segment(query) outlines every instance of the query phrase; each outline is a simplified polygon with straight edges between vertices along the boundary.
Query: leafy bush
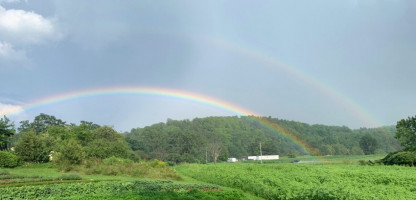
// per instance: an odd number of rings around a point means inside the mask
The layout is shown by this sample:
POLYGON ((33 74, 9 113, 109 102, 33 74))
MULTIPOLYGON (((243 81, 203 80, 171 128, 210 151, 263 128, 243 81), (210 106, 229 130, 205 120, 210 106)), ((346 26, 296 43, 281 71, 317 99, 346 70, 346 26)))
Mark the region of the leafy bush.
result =
POLYGON ((169 161, 167 162, 168 166, 173 167, 177 164, 176 163, 171 161, 169 161))
POLYGON ((387 165, 400 165, 415 166, 416 164, 416 153, 408 151, 398 151, 400 152, 396 152, 388 154, 385 158, 382 159, 382 162, 387 165))
POLYGON ((18 166, 18 160, 16 155, 10 152, 6 151, 0 151, 0 168, 13 168, 17 166, 18 166))
POLYGON ((104 159, 113 156, 117 157, 126 158, 130 157, 133 158, 129 151, 130 149, 127 143, 124 139, 122 135, 117 132, 111 127, 104 126, 98 128, 93 131, 93 140, 87 144, 84 148, 85 154, 86 152, 87 157, 92 158, 92 157, 104 159))
POLYGON ((79 144, 74 140, 70 140, 63 143, 65 144, 61 146, 58 152, 53 153, 53 162, 58 164, 60 170, 68 172, 74 169, 74 165, 77 165, 82 163, 85 157, 85 154, 83 150, 81 145, 79 144))
POLYGON ((23 134, 16 144, 15 145, 15 151, 18 157, 20 157, 23 161, 30 162, 49 162, 49 156, 50 148, 47 144, 45 137, 41 137, 36 135, 34 131, 30 131, 28 132, 23 134))
POLYGON ((103 160, 97 159, 89 159, 82 165, 76 166, 73 171, 78 171, 87 174, 99 174, 116 176, 117 175, 127 175, 136 177, 149 178, 168 179, 179 180, 181 179, 171 167, 167 167, 167 163, 157 160, 146 162, 135 163, 128 159, 124 159, 116 157, 111 157, 103 160))
POLYGON ((288 155, 289 158, 296 158, 296 154, 294 152, 290 152, 288 155))
POLYGON ((163 168, 167 166, 167 163, 162 161, 160 161, 156 159, 155 159, 152 161, 147 162, 147 165, 151 166, 153 168, 163 168))
POLYGON ((141 158, 140 158, 139 154, 133 151, 129 150, 127 153, 127 158, 135 162, 139 162, 141 158))
POLYGON ((57 156, 58 162, 63 163, 76 164, 80 164, 83 160, 85 156, 81 145, 79 144, 74 140, 71 140, 61 147, 59 156, 57 156))
POLYGON ((106 164, 116 164, 120 163, 122 164, 133 163, 133 161, 129 159, 120 158, 118 157, 112 156, 110 157, 105 159, 102 161, 106 164))
POLYGON ((370 160, 366 161, 364 160, 360 160, 357 162, 361 165, 367 165, 371 166, 384 164, 379 160, 374 161, 370 160))

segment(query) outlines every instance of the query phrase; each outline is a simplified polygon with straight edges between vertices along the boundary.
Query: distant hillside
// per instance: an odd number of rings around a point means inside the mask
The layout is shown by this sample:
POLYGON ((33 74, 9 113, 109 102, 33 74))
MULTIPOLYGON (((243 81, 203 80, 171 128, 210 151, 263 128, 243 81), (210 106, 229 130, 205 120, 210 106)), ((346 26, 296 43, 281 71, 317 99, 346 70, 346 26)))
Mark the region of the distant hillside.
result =
POLYGON ((395 132, 395 126, 389 126, 369 129, 365 128, 354 130, 344 126, 311 125, 304 123, 267 117, 209 117, 190 120, 172 120, 168 119, 166 123, 159 123, 146 127, 133 129, 124 137, 132 149, 140 154, 142 158, 156 159, 175 162, 202 162, 214 160, 215 148, 220 148, 218 159, 224 160, 228 157, 238 157, 252 155, 259 155, 259 144, 262 143, 262 155, 272 154, 287 155, 302 155, 308 153, 293 142, 293 137, 298 142, 302 140, 301 146, 309 145, 315 154, 324 155, 358 155, 366 153, 386 153, 396 151, 401 148, 399 142, 394 138, 395 132), (289 138, 285 137, 283 131, 289 138))

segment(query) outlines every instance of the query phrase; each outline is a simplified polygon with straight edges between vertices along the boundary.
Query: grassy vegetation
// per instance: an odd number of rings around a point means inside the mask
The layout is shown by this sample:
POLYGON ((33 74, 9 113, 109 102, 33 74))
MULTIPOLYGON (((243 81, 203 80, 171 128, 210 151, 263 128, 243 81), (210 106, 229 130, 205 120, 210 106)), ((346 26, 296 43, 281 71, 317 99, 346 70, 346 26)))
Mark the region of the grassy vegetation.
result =
POLYGON ((160 181, 155 180, 151 181, 141 180, 135 181, 107 181, 99 182, 79 183, 57 184, 45 186, 46 185, 14 187, 0 188, 0 193, 3 194, 2 198, 6 199, 10 198, 15 199, 60 199, 64 198, 77 199, 86 199, 90 198, 95 199, 104 197, 129 198, 145 197, 146 198, 157 199, 162 197, 166 197, 179 199, 186 196, 195 197, 187 199, 197 199, 204 196, 210 199, 240 199, 244 197, 242 193, 237 190, 224 190, 215 185, 205 184, 192 184, 178 183, 171 181, 160 181))
POLYGON ((16 187, 8 187, 0 188, 0 192, 2 195, 2 199, 138 199, 139 196, 142 199, 199 199, 245 199, 244 194, 239 190, 221 189, 219 186, 207 184, 192 184, 178 183, 170 181, 161 181, 153 180, 149 181, 143 180, 137 180, 135 181, 109 181, 81 183, 72 183, 47 185, 32 185, 16 187))
POLYGON ((139 193, 129 192, 121 194, 115 194, 93 195, 87 195, 75 196, 67 198, 62 199, 81 200, 115 200, 113 199, 120 200, 138 200, 136 199, 145 200, 163 199, 178 200, 214 200, 218 199, 219 200, 228 199, 232 200, 245 199, 240 193, 233 191, 224 191, 220 192, 214 191, 209 191, 191 190, 189 191, 184 190, 180 191, 174 191, 152 192, 143 192, 139 193))
POLYGON ((67 167, 64 171, 68 171, 68 167, 71 172, 76 172, 88 175, 95 175, 118 176, 123 176, 139 178, 163 179, 176 180, 180 180, 181 178, 172 168, 168 167, 166 162, 155 160, 147 162, 141 162, 137 163, 127 159, 123 159, 115 157, 111 157, 103 160, 99 159, 92 159, 88 160, 85 164, 81 165, 75 165, 67 167))
MULTIPOLYGON (((203 183, 196 181, 184 181, 158 180, 159 177, 171 179, 172 172, 176 177, 180 177, 172 168, 167 167, 165 163, 157 161, 147 163, 122 163, 118 162, 108 163, 104 163, 99 169, 104 171, 119 170, 123 173, 122 167, 126 168, 139 166, 151 171, 147 174, 149 177, 144 178, 140 176, 132 176, 125 173, 110 174, 106 175, 102 174, 86 174, 81 170, 79 174, 67 173, 60 171, 58 166, 51 163, 47 164, 30 164, 11 169, 0 169, 0 199, 247 199, 242 191, 234 189, 224 188, 217 185, 203 183)), ((85 166, 77 166, 76 168, 85 170, 85 166)))
POLYGON ((213 183, 249 192, 257 196, 267 199, 416 199, 416 188, 413 183, 416 182, 416 169, 414 168, 399 166, 390 166, 378 165, 372 166, 356 164, 356 161, 376 158, 379 156, 352 157, 333 157, 329 160, 331 164, 323 164, 327 161, 316 164, 267 163, 262 165, 258 163, 231 163, 209 164, 204 165, 198 164, 177 165, 175 168, 179 173, 207 183, 213 183), (344 160, 352 161, 346 164, 344 160))
POLYGON ((127 160, 119 160, 115 157, 102 162, 98 165, 85 165, 73 167, 71 172, 66 173, 56 165, 52 163, 44 164, 30 164, 11 169, 0 169, 0 189, 1 199, 341 199, 416 199, 416 188, 413 183, 416 182, 416 169, 411 167, 375 165, 376 166, 360 165, 360 161, 377 160, 385 155, 372 155, 370 156, 339 156, 283 158, 277 161, 261 164, 257 162, 224 163, 212 164, 183 164, 172 168, 159 161, 144 163, 134 163, 127 160), (151 169, 145 177, 141 174, 135 175, 130 173, 131 169, 139 166, 151 169), (296 164, 290 163, 294 159, 302 161, 296 164), (94 174, 89 173, 93 169, 101 172, 94 174), (175 174, 174 179, 169 175, 157 173, 175 174), (115 170, 118 173, 107 173, 115 170))

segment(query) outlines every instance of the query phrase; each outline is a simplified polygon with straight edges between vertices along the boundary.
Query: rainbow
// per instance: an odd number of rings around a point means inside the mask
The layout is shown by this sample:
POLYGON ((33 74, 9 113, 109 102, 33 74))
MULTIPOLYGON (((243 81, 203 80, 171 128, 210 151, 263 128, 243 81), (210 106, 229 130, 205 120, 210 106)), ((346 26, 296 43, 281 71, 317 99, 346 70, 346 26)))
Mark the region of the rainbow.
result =
POLYGON ((287 131, 279 125, 271 122, 266 117, 259 117, 259 114, 225 101, 199 94, 178 90, 164 88, 144 87, 111 87, 107 88, 104 88, 85 90, 76 91, 52 96, 41 99, 29 104, 25 105, 21 109, 9 114, 13 115, 17 115, 29 110, 31 110, 40 107, 81 98, 98 96, 126 94, 139 95, 150 95, 166 97, 170 97, 192 101, 215 107, 235 113, 241 116, 248 116, 258 122, 265 127, 271 130, 290 141, 307 154, 312 155, 319 155, 319 151, 308 144, 300 138, 287 131))
POLYGON ((223 50, 240 55, 245 58, 249 58, 262 64, 262 66, 268 67, 274 70, 278 70, 279 72, 283 72, 300 81, 304 83, 309 87, 313 88, 331 99, 336 103, 343 107, 354 116, 365 124, 365 127, 378 127, 383 125, 379 121, 361 106, 350 98, 343 94, 338 90, 323 82, 319 80, 312 75, 307 73, 292 66, 287 65, 281 62, 277 59, 258 50, 238 44, 222 39, 204 36, 195 36, 197 39, 207 45, 223 50))

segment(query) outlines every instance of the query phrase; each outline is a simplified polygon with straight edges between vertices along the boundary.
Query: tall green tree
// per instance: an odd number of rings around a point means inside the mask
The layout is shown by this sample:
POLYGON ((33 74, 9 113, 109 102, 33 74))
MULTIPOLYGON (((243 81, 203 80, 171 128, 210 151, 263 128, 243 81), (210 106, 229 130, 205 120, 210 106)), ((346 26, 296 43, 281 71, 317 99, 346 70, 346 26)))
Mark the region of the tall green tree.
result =
POLYGON ((34 120, 31 124, 30 127, 37 133, 35 134, 39 134, 46 131, 49 128, 53 126, 65 126, 66 124, 66 122, 56 118, 56 117, 52 115, 49 115, 42 113, 37 116, 36 116, 34 120))
POLYGON ((10 140, 10 137, 14 135, 15 131, 14 128, 14 124, 10 122, 10 121, 6 116, 2 116, 4 117, 0 119, 0 150, 3 150, 8 149, 10 140))
POLYGON ((47 133, 52 136, 56 138, 57 139, 62 140, 66 140, 74 137, 72 133, 69 128, 61 126, 49 126, 47 130, 43 131, 43 133, 47 133))
POLYGON ((279 153, 279 149, 276 142, 270 141, 266 141, 266 142, 262 144, 262 154, 265 155, 278 155, 279 153))
POLYGON ((86 121, 82 121, 84 120, 80 121, 80 125, 78 126, 85 128, 83 129, 88 129, 88 130, 92 131, 96 129, 101 127, 101 126, 92 122, 86 121))
POLYGON ((365 154, 367 155, 371 154, 375 154, 374 153, 376 149, 378 144, 377 145, 377 140, 373 137, 369 135, 364 135, 366 136, 362 136, 360 140, 360 146, 365 154))
POLYGON ((31 128, 31 122, 30 124, 29 120, 22 120, 24 121, 20 121, 20 125, 17 129, 19 133, 21 133, 28 132, 31 128))
POLYGON ((127 143, 124 139, 122 135, 109 126, 103 126, 98 128, 93 131, 92 140, 86 145, 84 149, 88 157, 93 157, 100 158, 104 159, 113 156, 127 158, 130 149, 127 143))
POLYGON ((32 131, 26 132, 19 140, 16 144, 15 147, 15 151, 18 156, 23 160, 27 162, 48 162, 49 160, 50 147, 45 143, 46 139, 44 140, 39 137, 41 136, 37 136, 33 130, 32 131))
POLYGON ((93 132, 89 127, 82 124, 78 126, 74 126, 70 128, 71 135, 73 135, 75 139, 79 141, 81 145, 85 146, 90 142, 93 140, 93 132))
POLYGON ((207 144, 207 148, 211 155, 213 162, 216 163, 221 153, 224 149, 224 147, 222 143, 219 139, 215 138, 214 138, 207 144))
POLYGON ((403 119, 397 122, 396 129, 397 129, 395 137, 399 140, 404 150, 411 151, 415 151, 416 149, 416 116, 412 116, 414 117, 408 117, 408 119, 403 119))

